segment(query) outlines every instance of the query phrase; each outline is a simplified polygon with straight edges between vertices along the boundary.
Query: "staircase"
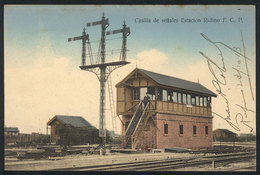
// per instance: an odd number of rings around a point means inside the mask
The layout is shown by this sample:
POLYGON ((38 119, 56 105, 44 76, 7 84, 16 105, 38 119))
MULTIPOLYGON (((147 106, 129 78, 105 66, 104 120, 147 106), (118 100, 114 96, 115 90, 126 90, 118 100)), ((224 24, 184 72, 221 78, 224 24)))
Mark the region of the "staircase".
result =
POLYGON ((131 137, 134 130, 139 120, 142 113, 143 104, 141 100, 140 103, 137 105, 137 109, 134 114, 124 134, 124 146, 125 148, 128 144, 129 145, 130 140, 131 142, 131 137))
POLYGON ((146 125, 148 121, 152 114, 150 110, 150 102, 148 102, 146 107, 137 125, 137 126, 134 131, 132 135, 132 148, 135 149, 137 145, 137 144, 140 139, 141 134, 145 128, 146 125))
POLYGON ((146 125, 148 120, 151 115, 150 110, 150 101, 147 102, 146 107, 144 101, 140 101, 134 114, 125 132, 124 137, 124 147, 127 148, 134 148, 134 150, 136 146, 138 141, 139 141, 140 136, 146 125))

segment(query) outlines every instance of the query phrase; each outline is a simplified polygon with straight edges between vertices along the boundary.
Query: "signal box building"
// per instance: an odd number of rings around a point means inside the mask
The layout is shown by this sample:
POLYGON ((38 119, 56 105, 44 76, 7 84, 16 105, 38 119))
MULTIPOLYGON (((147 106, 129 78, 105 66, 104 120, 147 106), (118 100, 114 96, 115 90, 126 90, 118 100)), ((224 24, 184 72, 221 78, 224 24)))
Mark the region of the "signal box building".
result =
POLYGON ((193 149, 206 148, 212 147, 212 127, 211 98, 216 96, 216 94, 200 84, 173 77, 160 74, 137 68, 136 68, 120 82, 116 85, 117 91, 117 115, 121 115, 123 123, 121 132, 122 136, 122 146, 126 148, 141 149, 162 149, 168 147, 177 147, 193 149))

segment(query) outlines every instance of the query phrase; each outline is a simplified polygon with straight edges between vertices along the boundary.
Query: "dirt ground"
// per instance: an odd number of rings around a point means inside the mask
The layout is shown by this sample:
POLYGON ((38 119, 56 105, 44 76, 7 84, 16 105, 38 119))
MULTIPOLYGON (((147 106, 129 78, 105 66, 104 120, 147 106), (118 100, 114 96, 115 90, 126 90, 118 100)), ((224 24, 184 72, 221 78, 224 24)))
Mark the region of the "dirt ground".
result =
MULTIPOLYGON (((5 171, 43 171, 55 169, 66 168, 80 167, 84 166, 97 165, 111 164, 118 163, 122 163, 137 162, 151 160, 159 160, 176 158, 195 158, 203 155, 201 154, 179 153, 144 153, 134 154, 114 153, 110 153, 103 156, 97 155, 93 155, 79 154, 69 155, 62 157, 50 157, 46 159, 36 160, 30 159, 32 160, 19 160, 13 156, 5 156, 5 171)), ((212 169, 212 165, 192 167, 188 167, 180 169, 174 169, 174 171, 234 171, 240 169, 240 167, 250 167, 244 170, 247 171, 255 171, 254 165, 256 165, 256 160, 251 160, 253 161, 246 162, 227 164, 217 164, 214 170, 212 169)))
MULTIPOLYGON (((228 164, 217 164, 214 169, 213 169, 212 165, 206 165, 193 167, 189 167, 177 169, 174 169, 174 171, 256 171, 256 162, 257 161, 253 160, 250 162, 243 162, 228 164), (242 170, 241 167, 244 167, 242 170)), ((169 171, 171 171, 170 169, 169 171)))
POLYGON ((98 165, 116 163, 120 163, 135 162, 151 160, 157 160, 175 158, 179 158, 194 157, 199 156, 199 154, 193 155, 192 155, 188 153, 145 153, 143 154, 112 154, 103 156, 97 155, 71 155, 63 157, 57 157, 45 160, 18 160, 15 158, 6 158, 5 161, 5 170, 8 171, 16 170, 23 171, 37 171, 54 169, 58 168, 81 167, 81 166, 98 165))

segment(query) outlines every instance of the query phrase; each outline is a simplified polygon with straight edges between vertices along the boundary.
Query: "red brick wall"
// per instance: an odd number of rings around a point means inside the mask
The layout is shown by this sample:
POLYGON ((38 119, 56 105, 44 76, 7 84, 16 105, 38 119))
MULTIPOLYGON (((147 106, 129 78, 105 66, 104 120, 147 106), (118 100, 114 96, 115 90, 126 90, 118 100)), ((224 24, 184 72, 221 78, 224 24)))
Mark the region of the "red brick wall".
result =
POLYGON ((159 130, 157 130, 157 148, 160 149, 167 147, 177 147, 195 149, 201 148, 212 147, 212 118, 195 117, 189 116, 184 116, 169 114, 163 114, 157 113, 156 118, 157 128, 158 126, 159 130), (164 134, 164 124, 168 123, 168 134, 164 134), (182 124, 183 126, 183 134, 181 135, 179 131, 179 125, 182 124), (196 135, 193 135, 193 125, 196 125, 197 130, 196 135), (208 126, 208 135, 205 134, 205 126, 208 126))
MULTIPOLYGON (((146 126, 144 130, 141 134, 139 140, 137 144, 137 149, 141 149, 156 148, 156 128, 154 123, 151 118, 148 121, 146 126)), ((121 127, 121 143, 122 143, 121 147, 123 148, 123 137, 124 129, 125 129, 123 125, 121 127)), ((131 120, 130 116, 122 116, 122 119, 123 123, 124 123, 131 120)))
MULTIPOLYGON (((141 135, 140 139, 137 145, 137 149, 142 148, 140 149, 155 148, 162 149, 166 147, 177 147, 194 149, 203 148, 207 148, 212 147, 212 118, 199 117, 187 116, 183 116, 171 114, 163 114, 157 113, 154 118, 156 126, 154 124, 151 118, 149 120, 147 126, 145 130, 141 135), (164 124, 168 124, 168 134, 164 134, 164 124), (179 130, 179 126, 181 123, 183 126, 183 133, 184 134, 180 135, 179 130), (193 135, 193 125, 196 125, 196 131, 197 129, 196 135, 193 135), (205 126, 208 126, 208 135, 205 134, 205 126)), ((122 122, 130 121, 130 116, 122 116, 122 122)), ((121 132, 123 136, 123 124, 121 132)), ((123 142, 123 137, 122 140, 123 142)))
POLYGON ((151 117, 148 121, 146 126, 144 130, 141 134, 141 135, 137 144, 137 148, 139 149, 143 149, 145 150, 153 148, 153 149, 156 148, 156 128, 153 122, 152 121, 151 117))

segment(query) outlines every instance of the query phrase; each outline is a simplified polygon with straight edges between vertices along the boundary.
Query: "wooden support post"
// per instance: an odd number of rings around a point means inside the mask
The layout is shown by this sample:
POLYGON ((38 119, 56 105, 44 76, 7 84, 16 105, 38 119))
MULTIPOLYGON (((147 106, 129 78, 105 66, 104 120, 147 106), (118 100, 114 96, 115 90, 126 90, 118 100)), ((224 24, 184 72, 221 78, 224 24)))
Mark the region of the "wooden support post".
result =
POLYGON ((215 162, 216 161, 212 160, 212 168, 214 171, 215 167, 215 162))
POLYGON ((103 152, 103 147, 101 145, 100 150, 100 156, 104 155, 103 152))

